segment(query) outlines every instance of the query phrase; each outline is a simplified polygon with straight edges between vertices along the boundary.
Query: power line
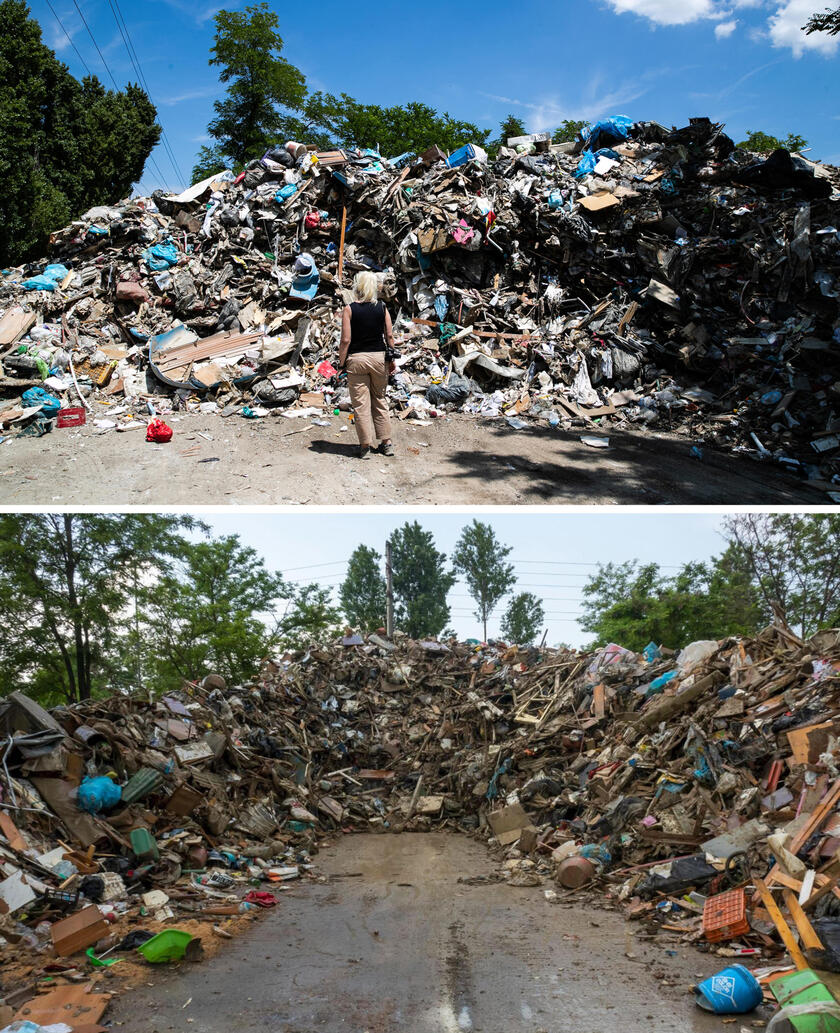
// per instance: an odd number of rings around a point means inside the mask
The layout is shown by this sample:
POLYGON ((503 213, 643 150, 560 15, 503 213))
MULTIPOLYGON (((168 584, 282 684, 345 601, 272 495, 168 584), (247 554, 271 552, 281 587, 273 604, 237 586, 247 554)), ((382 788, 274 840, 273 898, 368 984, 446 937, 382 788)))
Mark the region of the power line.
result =
MULTIPOLYGON (((140 82, 150 100, 152 100, 152 96, 140 62, 139 56, 133 43, 130 32, 119 5, 119 0, 108 0, 110 6, 130 59, 140 82)), ((181 183, 186 182, 177 161, 165 130, 161 124, 161 138, 164 149, 181 183)))
POLYGON ((50 0, 46 0, 46 2, 64 34, 75 52, 88 75, 92 77, 92 73, 85 61, 81 53, 76 46, 72 38, 54 8, 50 0))
POLYGON ((81 9, 78 4, 77 0, 73 0, 74 5, 102 62, 112 81, 115 90, 119 90, 115 79, 93 35, 81 9))

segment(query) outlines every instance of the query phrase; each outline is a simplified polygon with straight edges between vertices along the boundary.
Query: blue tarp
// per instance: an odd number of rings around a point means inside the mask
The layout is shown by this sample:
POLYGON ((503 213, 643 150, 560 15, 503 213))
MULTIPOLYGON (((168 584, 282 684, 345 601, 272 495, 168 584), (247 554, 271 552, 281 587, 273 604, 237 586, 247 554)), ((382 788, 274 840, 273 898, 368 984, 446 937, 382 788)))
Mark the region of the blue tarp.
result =
POLYGON ((150 269, 157 272, 166 270, 177 264, 178 260, 178 252, 176 246, 170 241, 161 244, 157 244, 143 252, 143 257, 150 269))
POLYGON ((32 387, 24 392, 22 396, 22 404, 26 407, 42 406, 42 411, 48 416, 52 416, 57 414, 61 407, 61 401, 40 387, 32 387))

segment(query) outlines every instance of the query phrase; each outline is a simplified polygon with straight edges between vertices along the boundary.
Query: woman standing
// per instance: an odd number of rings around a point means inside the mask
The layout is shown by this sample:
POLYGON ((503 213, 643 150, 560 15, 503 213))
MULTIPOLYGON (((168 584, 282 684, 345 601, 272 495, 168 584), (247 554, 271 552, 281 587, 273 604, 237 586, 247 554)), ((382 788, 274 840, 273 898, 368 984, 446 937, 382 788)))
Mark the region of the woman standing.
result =
POLYGON ((359 443, 360 459, 369 458, 375 436, 380 441, 379 452, 386 456, 393 456, 389 408, 386 393, 389 372, 395 372, 395 364, 386 362, 386 341, 388 350, 393 350, 393 329, 390 315, 384 305, 378 301, 378 279, 372 272, 361 272, 355 277, 353 290, 355 301, 343 309, 339 362, 340 367, 346 368, 351 401, 359 443))

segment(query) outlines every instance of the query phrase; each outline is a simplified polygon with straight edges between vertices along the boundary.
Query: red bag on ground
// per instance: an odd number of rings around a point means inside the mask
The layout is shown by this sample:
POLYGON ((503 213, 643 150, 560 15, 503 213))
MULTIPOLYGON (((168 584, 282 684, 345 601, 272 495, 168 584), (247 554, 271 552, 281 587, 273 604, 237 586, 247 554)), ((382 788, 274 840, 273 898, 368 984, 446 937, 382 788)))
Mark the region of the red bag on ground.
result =
POLYGON ((262 891, 256 891, 252 890, 244 898, 245 902, 255 904, 263 908, 269 908, 275 906, 279 901, 273 894, 262 891))
POLYGON ((149 423, 147 427, 146 441, 151 442, 164 443, 170 441, 173 435, 173 429, 162 420, 158 418, 154 418, 149 423))

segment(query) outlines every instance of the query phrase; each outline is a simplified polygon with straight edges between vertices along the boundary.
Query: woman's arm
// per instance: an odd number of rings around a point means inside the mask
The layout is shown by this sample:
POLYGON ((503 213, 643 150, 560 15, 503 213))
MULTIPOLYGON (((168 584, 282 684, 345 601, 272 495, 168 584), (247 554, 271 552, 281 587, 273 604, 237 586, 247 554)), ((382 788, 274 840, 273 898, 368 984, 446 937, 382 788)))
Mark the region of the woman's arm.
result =
MULTIPOLYGON (((386 344, 389 351, 394 351, 394 346, 393 329, 390 314, 386 308, 385 315, 385 332, 386 344)), ((389 368, 389 372, 392 374, 396 372, 396 367, 395 362, 391 361, 389 368)))
POLYGON ((351 314, 349 306, 345 306, 342 315, 342 326, 339 355, 339 368, 343 367, 346 364, 347 354, 351 339, 351 314))

